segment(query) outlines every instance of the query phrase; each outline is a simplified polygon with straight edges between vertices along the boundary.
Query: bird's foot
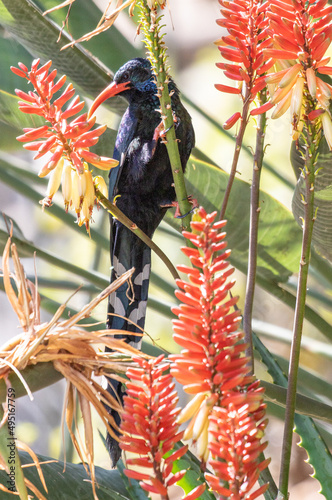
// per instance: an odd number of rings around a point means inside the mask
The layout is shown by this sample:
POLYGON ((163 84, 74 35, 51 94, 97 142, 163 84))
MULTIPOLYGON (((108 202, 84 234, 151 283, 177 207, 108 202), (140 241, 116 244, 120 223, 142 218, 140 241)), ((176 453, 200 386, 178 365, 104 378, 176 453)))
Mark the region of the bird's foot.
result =
POLYGON ((153 141, 157 142, 160 139, 164 139, 166 135, 167 131, 165 129, 162 120, 157 127, 155 129, 153 137, 153 141))
POLYGON ((160 139, 165 142, 166 135, 169 130, 174 126, 176 130, 180 123, 180 118, 177 117, 173 111, 173 124, 165 130, 162 120, 159 124, 155 129, 154 133, 153 138, 154 143, 156 144, 159 139, 160 139))
POLYGON ((162 208, 167 208, 176 207, 176 210, 174 216, 176 218, 183 218, 194 211, 199 205, 198 206, 198 201, 190 195, 187 198, 189 202, 189 203, 193 205, 192 209, 185 214, 183 216, 180 211, 179 202, 175 201, 161 205, 159 206, 162 208))

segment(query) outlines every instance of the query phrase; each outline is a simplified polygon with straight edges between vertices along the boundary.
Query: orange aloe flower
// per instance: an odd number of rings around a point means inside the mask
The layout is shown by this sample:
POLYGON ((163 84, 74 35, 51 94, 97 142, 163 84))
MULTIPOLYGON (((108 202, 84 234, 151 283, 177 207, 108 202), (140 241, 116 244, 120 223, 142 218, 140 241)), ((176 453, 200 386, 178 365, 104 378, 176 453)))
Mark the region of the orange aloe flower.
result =
POLYGON ((25 143, 23 147, 28 150, 36 152, 34 159, 38 159, 48 155, 47 160, 38 174, 41 178, 50 174, 46 196, 40 203, 48 208, 52 203, 52 199, 62 183, 62 190, 66 211, 70 205, 76 212, 79 225, 85 224, 88 230, 92 215, 93 206, 95 202, 95 195, 93 179, 87 163, 103 170, 108 170, 116 166, 118 162, 111 158, 101 157, 88 149, 95 145, 107 127, 101 126, 94 129, 95 117, 88 118, 86 112, 73 119, 71 118, 82 110, 86 103, 76 95, 72 84, 68 84, 60 96, 54 97, 63 87, 66 81, 65 74, 56 81, 57 69, 50 71, 52 64, 52 60, 40 67, 40 59, 33 61, 30 72, 24 64, 19 63, 17 68, 10 68, 15 74, 24 78, 33 85, 34 91, 25 92, 16 88, 15 93, 22 100, 18 102, 20 111, 29 114, 35 114, 44 118, 49 124, 36 128, 24 128, 24 134, 16 139, 25 143))
MULTIPOLYGON (((239 0, 235 1, 225 0, 220 0, 222 18, 217 20, 217 24, 227 30, 227 35, 220 38, 216 43, 225 62, 217 63, 218 67, 224 71, 225 76, 237 83, 235 87, 216 83, 215 87, 220 91, 241 96, 244 102, 254 100, 258 92, 267 86, 262 75, 275 64, 273 57, 267 60, 264 56, 265 50, 273 45, 268 35, 268 20, 266 13, 269 4, 260 0, 239 0)), ((240 112, 236 112, 233 116, 228 119, 224 125, 225 130, 231 128, 242 116, 240 112)))
POLYGON ((327 0, 317 2, 310 0, 309 4, 303 0, 290 1, 286 0, 270 0, 267 15, 269 19, 269 34, 273 42, 273 48, 267 48, 265 52, 265 58, 276 58, 280 70, 267 76, 266 83, 276 86, 270 102, 276 106, 271 117, 276 119, 290 109, 293 131, 293 139, 297 139, 303 126, 302 117, 310 111, 309 119, 320 119, 328 145, 332 148, 332 125, 329 108, 329 104, 332 94, 332 86, 323 80, 322 75, 327 74, 332 74, 332 67, 328 65, 330 58, 325 55, 331 43, 332 35, 332 6, 326 6, 327 0), (310 102, 310 109, 305 105, 310 102))
MULTIPOLYGON (((214 221, 217 213, 208 214, 200 207, 196 220, 191 223, 192 231, 183 233, 196 248, 185 247, 181 250, 189 257, 193 268, 182 265, 177 268, 188 276, 188 282, 184 280, 177 280, 179 288, 175 295, 182 303, 172 311, 179 317, 173 321, 174 340, 183 348, 180 354, 171 355, 172 364, 171 373, 183 386, 185 392, 194 396, 178 417, 179 424, 189 420, 183 439, 193 439, 197 447, 197 453, 205 465, 211 454, 212 458, 209 463, 213 468, 214 474, 207 474, 206 478, 212 489, 229 498, 248 499, 252 500, 256 496, 247 496, 258 479, 259 472, 268 465, 268 461, 259 462, 259 453, 267 446, 261 442, 266 424, 263 391, 255 377, 251 376, 245 351, 246 346, 243 342, 243 333, 239 331, 240 316, 238 311, 232 310, 238 298, 230 296, 229 292, 235 282, 228 279, 233 272, 227 261, 230 251, 226 249, 225 232, 221 232, 227 221, 214 221), (228 481, 229 489, 222 485, 219 481, 228 481)), ((260 491, 266 491, 267 484, 260 491)))
MULTIPOLYGON (((180 409, 175 407, 178 400, 175 390, 175 385, 170 374, 165 372, 169 369, 169 364, 164 361, 164 356, 162 355, 157 358, 148 360, 138 357, 132 358, 139 366, 129 368, 126 373, 130 381, 126 384, 127 394, 124 398, 124 409, 120 428, 123 433, 121 438, 120 447, 124 450, 140 456, 133 458, 126 459, 126 466, 143 467, 147 472, 130 468, 125 469, 126 476, 140 481, 140 486, 146 491, 160 495, 163 499, 168 500, 168 488, 181 479, 188 472, 184 470, 172 474, 173 463, 184 455, 189 447, 183 446, 175 451, 173 449, 176 443, 182 439, 184 433, 179 431, 179 424, 175 421, 180 409)), ((205 490, 205 484, 199 486, 182 499, 195 500, 205 490)))

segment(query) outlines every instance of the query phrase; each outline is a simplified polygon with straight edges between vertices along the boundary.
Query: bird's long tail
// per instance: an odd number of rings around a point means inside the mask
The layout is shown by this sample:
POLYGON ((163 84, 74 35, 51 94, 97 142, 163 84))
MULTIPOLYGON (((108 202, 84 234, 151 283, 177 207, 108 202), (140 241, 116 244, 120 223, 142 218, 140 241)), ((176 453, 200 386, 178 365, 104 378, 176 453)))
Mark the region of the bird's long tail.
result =
MULTIPOLYGON (((107 328, 114 330, 121 330, 129 333, 116 335, 116 338, 121 338, 131 345, 139 349, 141 345, 142 334, 144 327, 151 263, 151 250, 134 234, 116 219, 112 225, 111 233, 112 245, 112 269, 111 282, 126 271, 134 267, 135 269, 130 282, 123 285, 110 295, 108 310, 107 328)), ((106 440, 112 463, 114 467, 121 456, 121 450, 117 441, 108 434, 106 440)), ((125 392, 121 383, 113 379, 108 379, 108 390, 122 404, 125 392)), ((115 410, 109 409, 118 427, 120 424, 120 416, 115 410)))

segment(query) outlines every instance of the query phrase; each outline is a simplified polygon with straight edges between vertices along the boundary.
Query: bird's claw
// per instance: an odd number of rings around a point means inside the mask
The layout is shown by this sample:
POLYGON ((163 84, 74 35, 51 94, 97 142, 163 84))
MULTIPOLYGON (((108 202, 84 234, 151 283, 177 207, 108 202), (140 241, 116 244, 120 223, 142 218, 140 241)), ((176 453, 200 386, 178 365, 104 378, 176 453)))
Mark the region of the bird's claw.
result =
POLYGON ((193 205, 192 209, 185 214, 183 216, 180 211, 179 202, 175 201, 172 202, 167 204, 160 205, 162 209, 163 208, 167 208, 176 207, 176 212, 175 210, 174 218, 178 218, 181 219, 185 217, 194 211, 199 205, 198 206, 198 201, 191 195, 190 194, 187 198, 189 202, 189 203, 193 205))
POLYGON ((164 139, 166 135, 173 126, 178 127, 181 121, 173 112, 173 123, 166 129, 165 130, 162 120, 159 124, 155 129, 153 137, 153 141, 157 142, 160 139, 164 139))

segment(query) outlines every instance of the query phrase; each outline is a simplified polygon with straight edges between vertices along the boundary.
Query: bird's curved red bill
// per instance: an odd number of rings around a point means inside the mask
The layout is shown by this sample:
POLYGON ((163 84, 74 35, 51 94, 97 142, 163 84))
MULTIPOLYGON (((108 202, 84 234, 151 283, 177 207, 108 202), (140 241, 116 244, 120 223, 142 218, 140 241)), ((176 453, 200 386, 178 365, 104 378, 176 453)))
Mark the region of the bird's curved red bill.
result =
POLYGON ((100 93, 97 97, 92 104, 88 113, 88 118, 90 118, 99 106, 106 100, 116 95, 129 88, 130 84, 129 80, 126 82, 119 83, 113 82, 100 93))

